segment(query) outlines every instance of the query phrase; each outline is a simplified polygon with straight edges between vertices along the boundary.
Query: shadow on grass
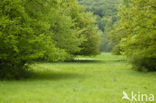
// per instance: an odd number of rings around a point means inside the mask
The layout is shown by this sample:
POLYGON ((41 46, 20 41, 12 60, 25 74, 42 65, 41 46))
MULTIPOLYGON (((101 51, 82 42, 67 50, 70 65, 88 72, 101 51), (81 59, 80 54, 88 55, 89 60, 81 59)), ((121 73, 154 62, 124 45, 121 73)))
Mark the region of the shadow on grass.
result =
MULTIPOLYGON (((45 70, 43 67, 42 71, 38 70, 40 71, 30 71, 26 72, 23 76, 25 77, 22 77, 19 79, 16 80, 59 80, 72 79, 79 78, 83 78, 86 76, 84 75, 75 73, 65 72, 54 71, 50 70, 45 70)), ((101 63, 99 64, 108 63, 115 63, 124 62, 128 62, 125 60, 110 60, 112 59, 108 60, 98 60, 87 59, 83 60, 75 60, 63 62, 58 62, 61 63, 80 63, 91 64, 89 63, 94 64, 94 63, 96 64, 101 63)), ((48 63, 46 62, 38 62, 41 63, 48 63)))
POLYGON ((31 76, 25 80, 55 80, 53 81, 58 80, 74 79, 79 78, 84 78, 84 75, 75 73, 63 72, 56 72, 49 70, 45 70, 45 71, 31 72, 31 76))
POLYGON ((54 81, 63 80, 78 79, 78 78, 80 79, 84 79, 85 77, 84 75, 75 73, 63 72, 56 72, 49 70, 50 71, 44 70, 46 71, 42 70, 44 71, 29 71, 24 74, 24 76, 17 79, 14 78, 10 79, 12 78, 8 79, 0 79, 0 81, 31 81, 42 80, 40 81, 44 80, 42 81, 46 80, 50 80, 54 81))
POLYGON ((128 62, 125 60, 91 60, 87 59, 89 60, 77 60, 67 61, 64 63, 110 63, 108 62, 112 63, 123 62, 128 62))

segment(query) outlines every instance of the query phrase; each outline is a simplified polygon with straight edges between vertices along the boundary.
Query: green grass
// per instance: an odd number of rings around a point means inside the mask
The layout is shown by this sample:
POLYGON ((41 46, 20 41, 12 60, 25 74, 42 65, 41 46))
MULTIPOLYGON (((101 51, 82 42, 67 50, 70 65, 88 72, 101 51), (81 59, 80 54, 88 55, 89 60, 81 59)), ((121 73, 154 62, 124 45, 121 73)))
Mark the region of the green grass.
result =
POLYGON ((15 81, 0 81, 0 103, 129 103, 131 102, 122 99, 122 92, 125 91, 130 94, 132 90, 136 93, 139 92, 148 94, 151 93, 156 96, 156 73, 154 72, 144 73, 146 72, 138 72, 131 69, 131 65, 126 62, 124 57, 120 56, 114 56, 108 53, 106 54, 102 54, 95 57, 78 57, 81 58, 89 58, 89 60, 83 60, 79 59, 79 61, 68 62, 64 63, 36 63, 31 66, 35 72, 31 78, 23 80, 15 81))

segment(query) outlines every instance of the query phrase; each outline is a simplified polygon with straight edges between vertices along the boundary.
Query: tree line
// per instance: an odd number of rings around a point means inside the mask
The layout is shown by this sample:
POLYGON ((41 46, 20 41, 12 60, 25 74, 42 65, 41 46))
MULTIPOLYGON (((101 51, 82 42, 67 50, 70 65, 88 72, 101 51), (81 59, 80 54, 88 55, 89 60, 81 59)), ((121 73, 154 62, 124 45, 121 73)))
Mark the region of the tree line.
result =
POLYGON ((100 37, 98 31, 95 21, 95 19, 90 12, 85 12, 84 7, 79 4, 76 0, 1 0, 0 3, 0 78, 7 78, 7 79, 11 78, 18 79, 25 75, 29 68, 29 64, 30 64, 34 61, 42 60, 52 62, 70 60, 77 55, 95 55, 99 53, 98 48, 99 41, 100 37))
POLYGON ((111 39, 111 40, 115 45, 114 50, 114 54, 119 54, 126 55, 130 61, 133 65, 133 68, 140 71, 155 71, 156 69, 156 0, 124 0, 124 3, 120 6, 118 14, 119 20, 117 23, 117 25, 114 30, 113 29, 109 35, 111 39))
POLYGON ((60 61, 71 60, 77 55, 95 55, 99 53, 99 48, 100 36, 102 36, 102 41, 100 45, 100 51, 112 51, 113 54, 120 55, 126 55, 128 59, 132 64, 134 69, 141 71, 156 71, 156 22, 156 0, 121 0, 113 2, 113 0, 98 0, 98 2, 91 0, 79 0, 79 4, 76 0, 1 0, 0 5, 0 78, 13 79, 18 79, 26 75, 29 69, 29 65, 35 61, 40 61, 55 62, 60 61), (87 5, 86 9, 80 4, 87 5), (121 4, 118 10, 117 8, 120 2, 121 4), (92 11, 93 13, 89 12, 92 11))

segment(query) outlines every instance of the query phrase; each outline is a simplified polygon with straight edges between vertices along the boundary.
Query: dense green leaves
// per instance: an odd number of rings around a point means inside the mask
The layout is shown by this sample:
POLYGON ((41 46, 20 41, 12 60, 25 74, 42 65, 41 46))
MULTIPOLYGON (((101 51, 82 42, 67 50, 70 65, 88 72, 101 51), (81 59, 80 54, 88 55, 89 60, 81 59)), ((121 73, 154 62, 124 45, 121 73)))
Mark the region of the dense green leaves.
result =
POLYGON ((85 11, 82 6, 81 6, 74 0, 67 1, 61 0, 56 1, 54 0, 46 0, 48 1, 42 0, 1 0, 0 5, 0 68, 0 78, 18 78, 24 74, 27 69, 28 64, 35 60, 56 61, 63 61, 71 58, 73 55, 78 54, 86 55, 86 53, 79 52, 84 50, 88 51, 88 55, 93 55, 97 54, 98 46, 98 40, 97 29, 93 29, 96 27, 93 21, 92 15, 88 15, 85 11), (85 45, 85 43, 86 42, 89 44, 85 45))
POLYGON ((122 51, 119 52, 129 57, 131 60, 135 68, 139 70, 150 70, 148 71, 156 70, 156 63, 155 65, 156 59, 156 23, 155 25, 156 19, 156 1, 154 0, 131 0, 128 7, 126 6, 122 6, 119 13, 120 20, 118 24, 118 26, 112 33, 112 40, 118 45, 119 45, 122 51))
POLYGON ((102 38, 100 44, 100 51, 106 52, 110 52, 112 50, 113 44, 110 42, 108 37, 107 36, 112 29, 113 29, 115 24, 118 19, 116 16, 116 15, 118 11, 118 8, 119 4, 123 1, 121 0, 79 0, 80 4, 82 4, 86 6, 86 10, 89 11, 93 12, 95 17, 96 17, 96 23, 98 26, 100 31, 99 31, 101 35, 102 38))

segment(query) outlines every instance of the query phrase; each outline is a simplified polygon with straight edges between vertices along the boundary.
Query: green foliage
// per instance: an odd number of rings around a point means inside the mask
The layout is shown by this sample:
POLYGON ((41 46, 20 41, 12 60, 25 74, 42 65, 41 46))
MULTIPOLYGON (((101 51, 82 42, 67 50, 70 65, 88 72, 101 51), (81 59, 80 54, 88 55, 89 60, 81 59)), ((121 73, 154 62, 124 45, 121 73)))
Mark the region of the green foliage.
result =
POLYGON ((102 31, 101 36, 102 38, 100 44, 100 51, 109 52, 112 50, 113 44, 114 43, 111 43, 107 35, 111 31, 115 24, 118 19, 116 16, 118 9, 117 9, 119 4, 123 1, 121 0, 79 0, 80 4, 82 4, 86 6, 86 10, 89 11, 93 12, 96 18, 96 25, 97 23, 99 30, 100 28, 100 32, 102 31))
MULTIPOLYGON (((1 0, 0 5, 0 68, 0 78, 7 78, 17 79, 24 75, 27 70, 28 65, 33 61, 38 60, 43 60, 53 62, 59 61, 63 61, 67 59, 71 59, 76 53, 78 53, 84 49, 88 51, 88 55, 97 54, 98 47, 98 43, 97 30, 93 28, 95 27, 93 20, 92 15, 88 15, 85 11, 75 0, 67 1, 59 0, 61 1, 47 0, 48 1, 42 0, 1 0), (85 20, 77 20, 85 17, 85 20), (86 43, 83 42, 89 43, 85 46, 82 46, 86 43), (69 3, 73 6, 68 7, 69 3), (83 23, 85 25, 79 25, 83 23)), ((82 55, 84 54, 86 53, 82 53, 82 55)))
POLYGON ((96 27, 95 22, 96 22, 94 17, 93 17, 92 13, 88 12, 83 12, 85 11, 84 7, 80 5, 75 1, 71 1, 67 3, 69 4, 66 6, 65 6, 67 10, 70 8, 72 8, 68 11, 70 11, 71 18, 74 20, 75 24, 75 28, 77 28, 81 30, 80 33, 79 37, 83 38, 82 39, 78 41, 82 41, 83 40, 82 44, 78 47, 80 47, 80 52, 77 52, 74 54, 79 55, 97 55, 99 52, 99 48, 98 50, 99 44, 100 36, 98 32, 98 28, 96 27))
POLYGON ((121 49, 120 45, 115 45, 112 50, 112 54, 117 55, 121 55, 121 49))
POLYGON ((117 23, 119 24, 117 28, 113 31, 114 35, 112 35, 112 39, 117 44, 121 46, 122 52, 120 52, 130 58, 133 64, 135 69, 144 71, 146 69, 147 71, 151 71, 156 70, 156 66, 154 62, 156 61, 156 28, 156 23, 155 25, 156 19, 156 14, 155 16, 156 11, 155 7, 156 1, 154 0, 146 1, 148 0, 131 0, 131 1, 128 7, 126 6, 121 6, 119 14, 120 18, 120 21, 117 23))
POLYGON ((156 71, 156 65, 155 61, 156 63, 156 58, 152 57, 150 58, 145 56, 139 55, 134 55, 134 56, 130 58, 130 61, 133 65, 134 70, 143 71, 145 72, 150 71, 156 71))
POLYGON ((20 0, 13 1, 11 0, 2 0, 0 4, 0 49, 0 63, 1 67, 0 71, 1 73, 0 78, 5 78, 5 76, 8 78, 19 78, 19 75, 22 75, 21 72, 26 70, 25 65, 27 62, 37 58, 43 55, 43 50, 44 44, 43 46, 44 39, 43 41, 44 37, 43 34, 41 34, 35 35, 33 28, 31 28, 31 19, 27 13, 25 11, 23 6, 22 5, 22 1, 20 0))
POLYGON ((101 32, 100 32, 102 37, 100 38, 102 39, 100 45, 99 49, 100 47, 100 51, 108 52, 112 51, 112 47, 115 46, 111 43, 110 42, 110 41, 105 33, 101 32))

